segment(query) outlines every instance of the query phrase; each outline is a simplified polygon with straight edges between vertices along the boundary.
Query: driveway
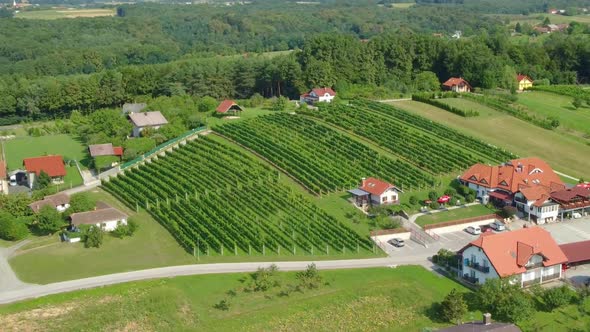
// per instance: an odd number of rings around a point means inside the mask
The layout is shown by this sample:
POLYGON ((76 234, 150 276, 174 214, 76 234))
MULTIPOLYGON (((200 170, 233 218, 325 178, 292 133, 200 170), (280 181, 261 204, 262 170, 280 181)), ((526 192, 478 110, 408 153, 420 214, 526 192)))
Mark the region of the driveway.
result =
POLYGON ((11 290, 21 289, 31 286, 28 284, 21 282, 13 271, 8 262, 8 259, 13 255, 16 250, 29 242, 29 240, 25 240, 11 247, 7 248, 0 248, 0 293, 11 290))
POLYGON ((560 244, 590 240, 590 217, 585 217, 580 219, 566 220, 562 222, 542 225, 539 226, 549 231, 558 244, 560 244))

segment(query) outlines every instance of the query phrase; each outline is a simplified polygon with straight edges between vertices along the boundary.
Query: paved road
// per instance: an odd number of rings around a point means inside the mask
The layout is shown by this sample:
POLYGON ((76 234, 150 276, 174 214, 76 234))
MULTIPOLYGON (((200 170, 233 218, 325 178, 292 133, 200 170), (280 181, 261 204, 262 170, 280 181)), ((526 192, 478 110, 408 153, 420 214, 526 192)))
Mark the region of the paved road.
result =
POLYGON ((393 257, 369 259, 325 261, 282 262, 240 263, 199 264, 158 268, 121 273, 55 283, 46 285, 25 285, 17 289, 0 291, 0 304, 9 303, 48 295, 115 284, 133 281, 149 279, 190 275, 245 272, 252 272, 261 267, 266 267, 275 263, 281 271, 289 271, 304 270, 310 263, 315 263, 318 269, 326 270, 331 269, 345 269, 394 266, 404 264, 420 264, 429 267, 428 262, 424 256, 404 256, 402 257, 393 257))
POLYGON ((8 259, 13 255, 16 250, 29 242, 27 239, 9 248, 0 248, 0 293, 5 291, 23 289, 32 285, 21 282, 13 271, 8 263, 8 259))

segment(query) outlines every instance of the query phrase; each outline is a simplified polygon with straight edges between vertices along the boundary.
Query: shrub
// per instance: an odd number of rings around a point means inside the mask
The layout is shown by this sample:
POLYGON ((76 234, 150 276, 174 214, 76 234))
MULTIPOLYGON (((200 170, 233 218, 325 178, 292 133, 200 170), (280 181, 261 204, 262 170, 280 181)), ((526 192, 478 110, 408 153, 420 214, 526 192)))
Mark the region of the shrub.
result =
POLYGON ((442 318, 449 322, 456 323, 460 323, 461 318, 467 313, 467 305, 462 295, 455 290, 457 289, 453 289, 444 299, 441 303, 441 314, 442 318))
POLYGON ((435 191, 430 191, 428 194, 428 196, 429 200, 434 201, 435 199, 436 201, 439 196, 437 192, 435 191))
POLYGON ((418 198, 415 196, 410 196, 409 201, 409 202, 411 205, 415 205, 418 204, 418 198))
POLYGON ((92 226, 85 231, 82 237, 82 239, 85 243, 85 247, 88 248, 94 247, 98 248, 102 245, 104 236, 104 232, 101 228, 94 226, 92 226))
POLYGON ((506 279, 489 279, 475 292, 475 301, 480 311, 489 312, 499 320, 514 322, 518 322, 530 317, 534 312, 533 301, 530 295, 524 292, 518 283, 512 284, 506 279))
POLYGON ((213 308, 224 311, 228 311, 230 309, 231 305, 230 301, 226 299, 224 299, 222 300, 213 306, 215 307, 213 308))
POLYGON ((506 206, 502 208, 502 216, 506 218, 510 218, 514 216, 517 212, 517 211, 516 207, 510 206, 506 206))
POLYGON ((467 203, 471 203, 475 201, 475 196, 473 194, 469 194, 465 196, 465 200, 467 203))
POLYGON ((322 282, 322 277, 320 276, 315 264, 311 263, 313 264, 308 265, 305 271, 298 272, 296 275, 297 280, 299 281, 299 285, 298 285, 300 289, 312 289, 319 288, 322 282))
POLYGON ((434 201, 432 201, 429 205, 430 208, 433 209, 437 209, 441 206, 440 205, 436 200, 434 201))
POLYGON ((5 211, 0 211, 0 238, 5 240, 14 241, 22 239, 26 237, 29 232, 27 227, 25 223, 19 220, 9 213, 5 211))
POLYGON ((575 297, 576 293, 567 286, 564 285, 560 287, 552 288, 544 290, 542 295, 542 299, 546 306, 549 311, 553 310, 560 307, 570 304, 575 297))

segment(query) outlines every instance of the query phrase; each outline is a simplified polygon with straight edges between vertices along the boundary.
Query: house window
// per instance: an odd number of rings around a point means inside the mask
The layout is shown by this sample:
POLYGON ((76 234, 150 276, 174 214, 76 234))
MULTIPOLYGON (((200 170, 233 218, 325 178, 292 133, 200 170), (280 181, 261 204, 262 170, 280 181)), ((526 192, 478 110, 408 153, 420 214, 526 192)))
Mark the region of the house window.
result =
POLYGON ((382 202, 386 202, 387 200, 387 196, 383 197, 382 198, 382 202))

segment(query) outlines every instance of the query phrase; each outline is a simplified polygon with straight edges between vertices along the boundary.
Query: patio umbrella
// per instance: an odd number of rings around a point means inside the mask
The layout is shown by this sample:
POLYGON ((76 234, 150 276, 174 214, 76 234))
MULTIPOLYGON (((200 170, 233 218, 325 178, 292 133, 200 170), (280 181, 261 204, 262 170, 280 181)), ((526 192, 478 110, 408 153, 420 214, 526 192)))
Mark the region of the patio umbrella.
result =
POLYGON ((437 201, 437 202, 442 204, 443 203, 448 203, 446 202, 450 201, 451 197, 447 195, 445 195, 440 197, 439 197, 437 201))
POLYGON ((590 188, 590 183, 581 183, 575 186, 577 187, 581 187, 586 189, 590 188))

